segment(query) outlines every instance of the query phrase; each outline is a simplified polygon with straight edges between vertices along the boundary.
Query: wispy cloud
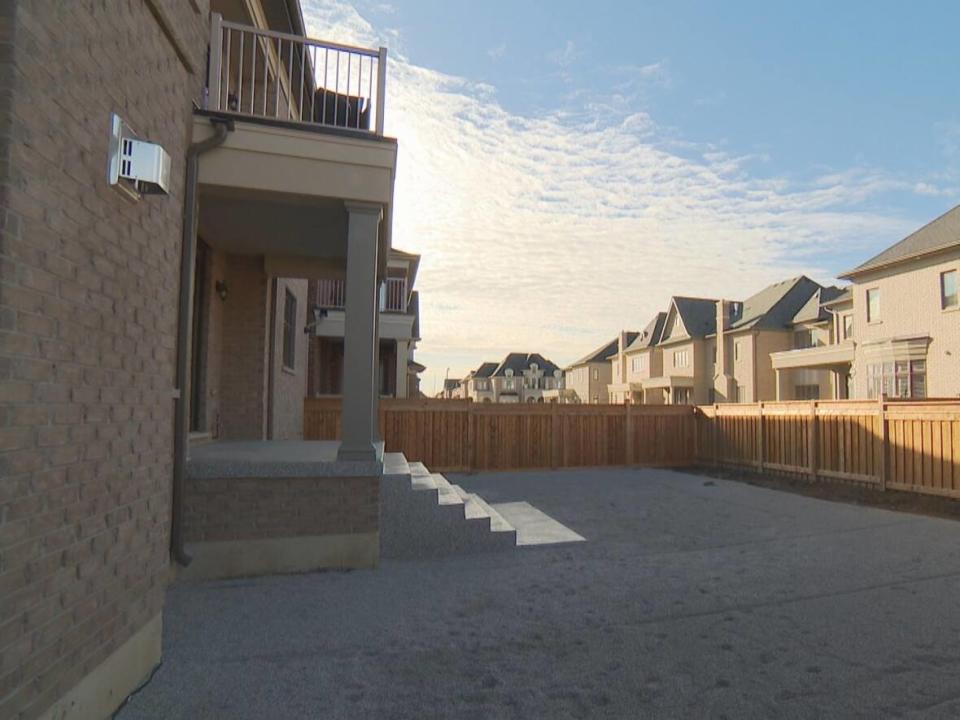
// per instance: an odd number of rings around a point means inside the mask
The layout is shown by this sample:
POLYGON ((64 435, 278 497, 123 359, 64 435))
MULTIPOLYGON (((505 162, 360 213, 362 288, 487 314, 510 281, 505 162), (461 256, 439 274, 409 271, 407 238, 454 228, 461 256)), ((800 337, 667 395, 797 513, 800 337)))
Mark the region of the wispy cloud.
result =
POLYGON ((507 46, 505 42, 501 42, 500 44, 487 50, 487 54, 493 61, 497 61, 503 58, 507 51, 507 46))
MULTIPOLYGON (((497 103, 491 88, 416 65, 394 54, 389 68, 386 129, 400 140, 393 235, 396 246, 421 253, 422 359, 440 378, 448 365, 453 375, 512 350, 540 351, 560 363, 569 362, 623 327, 638 328, 675 293, 716 297, 741 297, 769 282, 802 272, 827 280, 835 270, 837 247, 855 251, 908 232, 913 223, 870 208, 868 201, 892 189, 914 188, 871 168, 853 168, 823 174, 812 182, 752 176, 750 158, 667 135, 642 108, 611 102, 575 113, 556 111, 533 117, 511 114, 497 103)), ((305 0, 306 21, 316 36, 375 46, 382 38, 351 6, 330 0, 305 0)), ((579 57, 578 47, 570 41, 550 59, 564 68, 579 57)), ((667 71, 656 64, 634 68, 634 79, 657 80, 667 71)))

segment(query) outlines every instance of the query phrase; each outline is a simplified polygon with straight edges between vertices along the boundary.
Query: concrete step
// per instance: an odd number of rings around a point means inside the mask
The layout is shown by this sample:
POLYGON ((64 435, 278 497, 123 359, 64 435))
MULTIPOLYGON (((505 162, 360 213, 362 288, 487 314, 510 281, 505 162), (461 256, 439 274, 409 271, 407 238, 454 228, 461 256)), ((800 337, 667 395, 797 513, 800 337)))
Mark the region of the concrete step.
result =
POLYGON ((450 484, 443 475, 433 472, 430 476, 435 483, 438 491, 438 502, 442 505, 464 505, 463 500, 457 492, 453 485, 450 484))
POLYGON ((475 520, 490 519, 490 515, 481 504, 476 501, 475 497, 458 485, 451 485, 463 501, 465 517, 469 520, 475 520))
POLYGON ((515 528, 495 509, 491 506, 478 494, 472 494, 472 499, 481 506, 490 517, 491 532, 516 532, 515 528))
POLYGON ((385 453, 383 458, 384 472, 384 476, 398 476, 410 474, 410 467, 405 457, 402 453, 385 453))
POLYGON ((408 463, 411 475, 416 476, 428 475, 432 473, 425 467, 423 463, 418 461, 408 463))
POLYGON ((437 484, 431 475, 411 475, 411 485, 414 490, 422 491, 423 490, 437 490, 437 484))

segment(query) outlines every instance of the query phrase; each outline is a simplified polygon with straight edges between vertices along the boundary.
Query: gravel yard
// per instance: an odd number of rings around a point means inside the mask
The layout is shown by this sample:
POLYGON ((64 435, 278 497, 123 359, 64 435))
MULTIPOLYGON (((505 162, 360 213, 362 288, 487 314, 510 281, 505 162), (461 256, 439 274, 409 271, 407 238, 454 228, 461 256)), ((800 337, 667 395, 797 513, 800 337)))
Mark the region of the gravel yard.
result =
POLYGON ((956 521, 838 503, 704 476, 657 470, 590 470, 449 476, 491 503, 526 501, 585 537, 588 542, 441 560, 384 562, 377 571, 338 572, 177 585, 170 589, 165 616, 164 662, 153 678, 118 714, 122 720, 186 718, 517 718, 741 718, 901 717, 954 718, 960 716, 960 525, 956 521))

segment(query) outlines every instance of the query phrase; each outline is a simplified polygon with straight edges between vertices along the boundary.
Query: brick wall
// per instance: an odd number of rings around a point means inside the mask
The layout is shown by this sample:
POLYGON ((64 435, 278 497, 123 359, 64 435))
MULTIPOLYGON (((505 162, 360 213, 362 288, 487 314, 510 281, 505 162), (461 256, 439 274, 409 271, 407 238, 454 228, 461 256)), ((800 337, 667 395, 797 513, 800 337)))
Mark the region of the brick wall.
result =
POLYGON ((205 60, 208 2, 19 0, 0 4, 0 168, 0 478, 0 717, 36 718, 160 611, 168 568, 174 367, 185 151, 189 140, 191 103, 200 97, 205 60), (129 201, 105 184, 109 112, 118 111, 138 132, 163 145, 173 159, 171 196, 129 201))
POLYGON ((271 478, 188 479, 184 502, 185 535, 188 542, 248 540, 285 537, 364 533, 376 532, 378 528, 379 508, 379 478, 271 478))
POLYGON ((266 365, 268 356, 267 337, 268 333, 267 312, 268 280, 263 270, 263 259, 258 256, 227 255, 225 260, 226 280, 229 290, 228 298, 223 304, 222 345, 222 357, 220 370, 222 437, 229 440, 248 439, 262 439, 266 437, 266 365))

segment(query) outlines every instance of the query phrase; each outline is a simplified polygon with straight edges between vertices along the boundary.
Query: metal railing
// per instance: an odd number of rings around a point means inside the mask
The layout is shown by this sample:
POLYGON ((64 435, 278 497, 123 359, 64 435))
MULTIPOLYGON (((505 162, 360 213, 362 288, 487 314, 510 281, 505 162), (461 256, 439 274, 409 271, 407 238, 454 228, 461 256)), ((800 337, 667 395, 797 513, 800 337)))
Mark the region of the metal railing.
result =
POLYGON ((206 105, 209 110, 233 112, 255 117, 356 130, 382 136, 384 131, 384 111, 387 56, 386 48, 368 49, 287 34, 225 21, 219 13, 212 14, 206 105))
POLYGON ((384 285, 382 292, 381 310, 389 312, 405 312, 407 308, 407 278, 387 278, 384 285))
POLYGON ((315 301, 318 306, 325 309, 343 309, 345 306, 345 281, 342 279, 322 279, 317 282, 317 292, 315 301))
MULTIPOLYGON (((380 311, 404 313, 407 309, 407 278, 388 278, 385 282, 381 284, 379 294, 379 307, 380 311)), ((328 309, 345 309, 345 279, 322 279, 317 282, 317 290, 314 300, 318 307, 328 309)))

